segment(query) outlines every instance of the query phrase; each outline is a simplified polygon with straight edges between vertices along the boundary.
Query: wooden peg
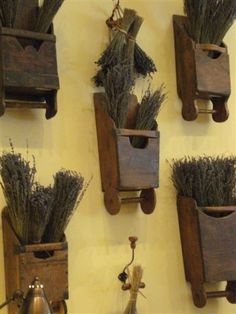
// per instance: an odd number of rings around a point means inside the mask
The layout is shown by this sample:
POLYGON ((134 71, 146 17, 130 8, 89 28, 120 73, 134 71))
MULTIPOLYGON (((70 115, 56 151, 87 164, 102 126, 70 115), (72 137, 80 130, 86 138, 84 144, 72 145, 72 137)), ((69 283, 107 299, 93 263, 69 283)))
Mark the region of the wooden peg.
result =
POLYGON ((136 242, 138 239, 138 238, 134 236, 130 236, 129 239, 130 243, 131 241, 130 245, 131 249, 135 249, 136 247, 136 242))

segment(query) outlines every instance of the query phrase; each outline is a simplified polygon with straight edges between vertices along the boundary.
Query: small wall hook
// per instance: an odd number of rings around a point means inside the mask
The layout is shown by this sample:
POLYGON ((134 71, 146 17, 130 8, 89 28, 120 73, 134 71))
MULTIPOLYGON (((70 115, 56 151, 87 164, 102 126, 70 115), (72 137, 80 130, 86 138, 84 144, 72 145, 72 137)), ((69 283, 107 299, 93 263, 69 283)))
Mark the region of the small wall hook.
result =
MULTIPOLYGON (((123 283, 122 288, 122 290, 127 291, 125 290, 129 290, 132 288, 130 283, 126 283, 127 280, 129 276, 128 274, 128 270, 129 266, 131 266, 134 261, 135 256, 136 242, 138 241, 138 237, 132 236, 131 236, 128 238, 130 242, 130 246, 132 251, 131 261, 125 266, 122 272, 118 275, 118 279, 123 283)), ((141 282, 140 283, 139 288, 142 289, 146 288, 145 287, 145 283, 141 282)))

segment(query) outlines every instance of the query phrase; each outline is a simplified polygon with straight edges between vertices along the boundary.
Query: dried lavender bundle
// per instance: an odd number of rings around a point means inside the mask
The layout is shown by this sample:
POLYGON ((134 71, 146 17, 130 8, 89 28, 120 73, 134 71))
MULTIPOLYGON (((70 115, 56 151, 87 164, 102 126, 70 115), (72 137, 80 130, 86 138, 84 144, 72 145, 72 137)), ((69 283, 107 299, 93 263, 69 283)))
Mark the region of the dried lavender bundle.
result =
POLYGON ((222 42, 227 32, 232 25, 236 16, 236 0, 212 0, 208 1, 202 0, 194 1, 196 0, 184 0, 184 8, 185 12, 188 17, 188 30, 192 38, 198 43, 209 43, 214 44, 221 45, 222 42))
POLYGON ((187 157, 177 160, 173 160, 172 169, 172 180, 178 194, 184 196, 194 198, 199 206, 219 206, 236 205, 236 157, 223 157, 219 156, 215 157, 203 156, 205 157, 187 157))
MULTIPOLYGON (((150 87, 148 88, 143 97, 140 105, 136 121, 136 124, 135 129, 148 130, 152 130, 155 126, 155 121, 159 113, 161 106, 165 100, 166 98, 166 93, 163 92, 164 88, 163 84, 160 88, 153 92, 151 91, 150 87)), ((146 141, 142 138, 138 137, 133 137, 132 141, 132 145, 135 147, 142 147, 145 142, 146 141)))
POLYGON ((125 9, 123 18, 122 18, 120 27, 116 31, 115 35, 109 45, 103 53, 99 60, 96 62, 101 68, 93 79, 97 86, 101 86, 108 71, 110 69, 118 64, 123 63, 126 58, 125 51, 127 43, 127 37, 128 31, 131 25, 134 21, 136 14, 134 10, 129 9, 125 9))
POLYGON ((49 186, 50 187, 44 187, 36 183, 33 191, 30 197, 29 202, 30 219, 29 220, 29 230, 28 239, 27 243, 40 243, 46 227, 49 221, 50 216, 52 207, 51 206, 53 193, 53 189, 49 186))
POLYGON ((143 270, 141 266, 137 265, 138 266, 134 266, 133 271, 131 282, 130 299, 126 308, 124 312, 124 314, 137 314, 137 307, 136 309, 137 298, 141 281, 143 273, 143 270))
POLYGON ((1 24, 4 28, 5 27, 13 28, 14 26, 17 10, 19 0, 0 0, 0 16, 1 24))
MULTIPOLYGON (((76 207, 79 194, 83 195, 82 191, 84 187, 84 179, 81 175, 71 171, 67 170, 61 170, 54 175, 53 198, 51 208, 51 216, 50 218, 44 234, 44 242, 58 242, 62 240, 65 230, 76 207)), ((81 199, 79 197, 79 202, 81 199)))
POLYGON ((34 30, 37 32, 46 33, 48 33, 47 32, 49 28, 52 23, 55 16, 62 5, 64 1, 65 0, 44 0, 44 1, 41 7, 40 6, 38 17, 36 21, 34 30))
POLYGON ((133 69, 132 65, 128 64, 119 64, 108 70, 107 74, 103 82, 103 84, 105 91, 106 102, 105 103, 105 109, 108 114, 114 121, 117 128, 121 128, 125 126, 127 116, 129 100, 129 96, 131 92, 132 88, 134 84, 133 75, 133 69))
POLYGON ((136 72, 144 77, 148 76, 146 75, 150 75, 153 73, 157 72, 157 70, 156 66, 154 62, 143 50, 136 42, 135 46, 134 55, 134 64, 136 72))
POLYGON ((143 18, 137 15, 134 20, 134 21, 131 25, 128 34, 128 39, 126 51, 127 57, 127 61, 128 59, 133 68, 134 66, 134 53, 136 45, 136 38, 143 22, 143 18))
POLYGON ((24 160, 21 154, 15 154, 14 151, 11 153, 4 153, 0 158, 0 173, 2 180, 1 184, 7 205, 8 211, 12 226, 15 232, 22 244, 26 244, 28 239, 28 235, 29 215, 29 201, 31 194, 32 188, 34 184, 34 178, 36 171, 34 163, 32 168, 29 162, 24 160))

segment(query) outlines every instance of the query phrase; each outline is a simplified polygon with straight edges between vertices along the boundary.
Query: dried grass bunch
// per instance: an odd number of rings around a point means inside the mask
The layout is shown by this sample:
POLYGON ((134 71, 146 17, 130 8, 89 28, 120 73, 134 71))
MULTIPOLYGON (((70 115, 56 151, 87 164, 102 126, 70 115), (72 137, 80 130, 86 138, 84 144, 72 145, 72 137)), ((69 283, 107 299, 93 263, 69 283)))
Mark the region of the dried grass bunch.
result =
POLYGON ((226 34, 232 25, 236 16, 236 1, 234 0, 184 0, 184 9, 186 14, 188 18, 188 30, 191 36, 195 42, 200 43, 208 43, 212 44, 221 45, 224 38, 226 34))
POLYGON ((6 27, 13 28, 14 26, 17 10, 19 0, 0 0, 0 20, 1 26, 6 27))
MULTIPOLYGON (((44 0, 42 5, 39 9, 39 12, 36 20, 35 23, 34 29, 36 32, 47 33, 48 30, 53 21, 54 18, 64 1, 65 0, 44 0)), ((14 28, 16 16, 18 9, 19 0, 0 0, 0 20, 1 26, 5 27, 14 28)))
POLYGON ((112 30, 113 37, 110 43, 96 63, 100 69, 98 71, 95 77, 93 78, 96 86, 103 86, 103 82, 104 78, 109 70, 114 66, 120 63, 124 63, 125 62, 132 65, 134 72, 138 75, 140 74, 145 77, 148 75, 157 71, 156 67, 153 61, 141 48, 136 42, 136 38, 138 34, 140 28, 143 22, 143 18, 137 15, 136 11, 131 9, 125 9, 124 12, 119 7, 119 12, 122 12, 122 18, 119 13, 119 19, 113 21, 113 16, 109 19, 109 23, 107 23, 112 30))
POLYGON ((137 314, 137 308, 136 308, 138 293, 139 293, 139 289, 143 273, 143 270, 141 266, 140 265, 134 266, 131 281, 130 299, 127 306, 124 312, 124 314, 137 314))
POLYGON ((3 153, 0 159, 0 173, 2 180, 1 184, 6 201, 11 224, 17 236, 22 244, 39 243, 43 241, 54 242, 61 241, 66 227, 75 209, 81 200, 89 183, 85 184, 83 177, 75 172, 64 170, 57 172, 54 177, 54 186, 43 187, 35 181, 35 172, 36 174, 35 161, 32 166, 23 158, 21 154, 15 154, 12 146, 12 153, 3 153))
POLYGON ((36 21, 35 28, 34 28, 36 32, 47 33, 48 30, 55 16, 62 5, 64 1, 65 0, 44 0, 43 4, 42 5, 39 10, 38 16, 36 21))
POLYGON ((227 157, 219 156, 215 157, 205 156, 203 157, 187 157, 177 160, 173 160, 172 169, 172 180, 179 195, 194 198, 199 206, 219 206, 236 205, 236 157, 231 156, 227 157))
MULTIPOLYGON (((156 120, 159 113, 162 105, 163 103, 166 99, 167 95, 164 91, 165 88, 163 84, 158 90, 152 91, 149 86, 144 95, 141 101, 136 120, 136 124, 135 128, 137 129, 144 130, 151 130, 155 129, 156 124, 156 120)), ((139 137, 134 137, 132 140, 132 145, 135 147, 142 147, 145 140, 139 137)))

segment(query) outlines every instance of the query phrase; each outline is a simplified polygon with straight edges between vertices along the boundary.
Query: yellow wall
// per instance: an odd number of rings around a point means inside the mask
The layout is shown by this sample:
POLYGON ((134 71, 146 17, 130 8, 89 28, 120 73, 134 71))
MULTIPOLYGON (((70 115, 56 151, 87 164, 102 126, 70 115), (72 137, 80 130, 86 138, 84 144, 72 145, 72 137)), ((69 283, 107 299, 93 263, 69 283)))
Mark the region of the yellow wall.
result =
MULTIPOLYGON (((144 266, 144 280, 147 286, 144 292, 147 298, 139 297, 138 304, 139 313, 182 314, 202 313, 207 314, 214 313, 229 314, 236 313, 236 308, 223 299, 210 300, 205 308, 201 310, 194 307, 191 298, 189 286, 185 281, 183 267, 176 209, 176 196, 170 180, 170 170, 167 160, 185 155, 231 153, 236 154, 236 95, 234 87, 229 103, 230 116, 228 121, 222 124, 215 124, 210 117, 204 116, 194 122, 185 122, 181 116, 181 105, 176 92, 174 48, 172 24, 172 14, 182 14, 182 0, 122 0, 122 6, 136 9, 145 19, 138 38, 140 45, 152 56, 158 67, 158 72, 154 77, 153 86, 157 87, 164 81, 169 92, 168 98, 161 112, 158 120, 161 137, 160 187, 157 192, 157 210, 150 216, 144 215, 138 206, 124 206, 118 216, 112 217, 105 211, 101 189, 93 100, 94 88, 90 79, 94 74, 96 69, 94 61, 98 59, 108 40, 105 21, 112 9, 112 0, 65 0, 65 4, 58 15, 55 22, 61 89, 58 96, 59 111, 56 117, 49 121, 45 120, 43 111, 8 111, 0 120, 0 138, 1 148, 8 148, 8 138, 12 138, 17 151, 25 152, 27 139, 32 154, 36 156, 39 180, 44 184, 52 182, 52 174, 62 167, 78 170, 87 178, 94 176, 89 189, 74 216, 66 232, 69 244, 69 277, 70 299, 68 303, 68 313, 80 314, 85 313, 95 314, 122 313, 127 301, 128 293, 121 291, 117 276, 130 257, 130 251, 127 239, 129 235, 137 235, 139 239, 136 254, 136 261, 144 266)), ((225 41, 228 45, 231 59, 231 69, 232 87, 236 86, 236 44, 235 40, 236 24, 228 34, 225 41)), ((0 268, 0 299, 4 300, 4 281, 3 258, 1 253, 0 268)), ((138 84, 137 94, 140 95, 145 85, 141 80, 138 84)), ((1 192, 1 207, 6 203, 1 192)), ((216 290, 222 285, 215 285, 216 290)))

